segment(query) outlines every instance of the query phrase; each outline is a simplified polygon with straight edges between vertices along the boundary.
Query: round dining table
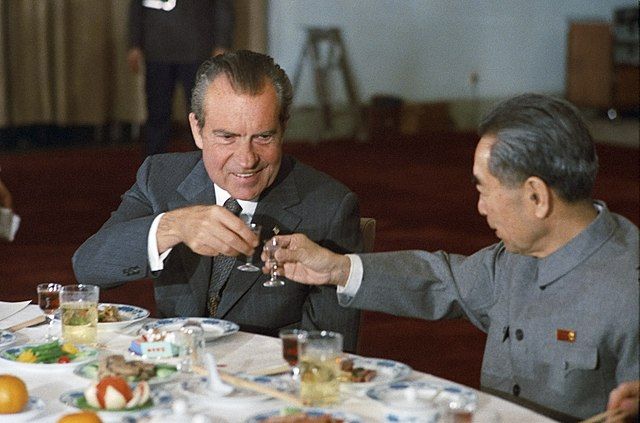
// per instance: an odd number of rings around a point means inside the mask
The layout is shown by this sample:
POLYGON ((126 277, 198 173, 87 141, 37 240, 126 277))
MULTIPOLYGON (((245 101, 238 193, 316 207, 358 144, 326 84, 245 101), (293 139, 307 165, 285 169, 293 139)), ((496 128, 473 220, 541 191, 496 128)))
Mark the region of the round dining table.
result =
MULTIPOLYGON (((60 399, 62 394, 69 391, 85 389, 91 381, 74 373, 74 369, 67 365, 51 366, 46 370, 38 368, 31 369, 26 365, 13 363, 7 360, 0 360, 0 374, 13 374, 24 380, 31 396, 41 399, 44 405, 38 414, 30 416, 29 422, 56 422, 61 416, 78 410, 65 405, 60 399)), ((229 373, 249 373, 284 364, 280 339, 240 331, 206 342, 206 352, 212 352, 219 368, 229 373)), ((179 398, 185 402, 189 411, 206 415, 211 422, 247 422, 254 416, 285 408, 288 404, 282 400, 270 398, 247 403, 218 401, 215 397, 208 398, 187 393, 180 384, 171 381, 161 385, 169 390, 174 401, 179 398)), ((489 423, 526 422, 544 423, 553 421, 526 408, 477 390, 477 401, 472 421, 489 423)), ((362 422, 385 422, 385 408, 383 404, 367 396, 365 392, 351 392, 342 392, 339 403, 330 408, 351 415, 357 415, 362 422)), ((134 359, 129 350, 132 341, 136 338, 140 323, 113 331, 98 330, 99 355, 122 354, 129 359, 134 359)), ((46 324, 16 331, 14 345, 40 342, 46 333, 46 324)), ((405 380, 454 384, 441 378, 413 370, 405 380)), ((60 327, 56 321, 53 331, 59 333, 60 327)))

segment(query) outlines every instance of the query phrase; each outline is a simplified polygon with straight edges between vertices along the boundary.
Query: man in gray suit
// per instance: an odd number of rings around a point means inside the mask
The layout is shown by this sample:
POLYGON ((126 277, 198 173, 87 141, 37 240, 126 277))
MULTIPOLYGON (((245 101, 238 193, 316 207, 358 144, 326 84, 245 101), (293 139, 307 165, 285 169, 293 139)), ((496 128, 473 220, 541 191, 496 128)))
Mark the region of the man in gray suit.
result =
POLYGON ((277 233, 302 232, 315 241, 336 252, 353 252, 362 250, 357 197, 348 187, 282 153, 283 136, 292 99, 291 84, 284 71, 268 56, 248 51, 239 51, 214 57, 201 65, 192 97, 192 111, 189 116, 192 133, 200 151, 149 156, 138 171, 136 183, 123 195, 121 204, 99 231, 86 241, 74 254, 73 265, 78 282, 110 287, 153 275, 156 304, 161 316, 211 316, 236 322, 244 330, 276 336, 280 328, 291 327, 339 331, 344 335, 345 349, 355 350, 359 318, 358 312, 339 307, 334 287, 310 287, 288 282, 280 288, 263 287, 266 276, 259 272, 242 272, 236 268, 266 239, 277 233), (230 268, 230 274, 219 277, 220 261, 229 261, 223 257, 242 256, 230 268), (262 224, 261 240, 250 231, 245 222, 250 221, 262 224), (224 207, 228 199, 241 207, 240 217, 224 207))
POLYGON ((341 303, 347 306, 427 319, 465 317, 488 334, 483 363, 481 382, 483 389, 564 421, 585 418, 605 410, 609 393, 619 384, 638 379, 639 299, 638 268, 638 228, 625 218, 610 212, 604 203, 590 199, 598 164, 593 141, 577 110, 565 101, 542 95, 526 94, 505 101, 488 114, 480 125, 480 139, 475 152, 473 171, 479 196, 478 210, 501 241, 468 257, 440 252, 410 251, 355 255, 339 255, 319 247, 302 235, 277 237, 284 247, 276 253, 276 258, 284 263, 286 277, 309 284, 337 284, 341 303))

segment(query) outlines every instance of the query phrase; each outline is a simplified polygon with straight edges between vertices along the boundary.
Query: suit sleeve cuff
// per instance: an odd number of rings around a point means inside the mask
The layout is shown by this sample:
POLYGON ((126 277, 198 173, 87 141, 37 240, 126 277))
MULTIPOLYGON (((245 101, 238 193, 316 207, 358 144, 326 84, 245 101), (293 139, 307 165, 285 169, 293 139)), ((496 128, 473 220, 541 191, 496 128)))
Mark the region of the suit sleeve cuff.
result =
POLYGON ((346 285, 343 287, 339 285, 337 287, 337 293, 339 297, 351 297, 355 296, 359 289, 362 281, 363 273, 363 267, 362 262, 359 256, 355 254, 346 254, 350 261, 350 271, 348 279, 346 285))
POLYGON ((165 213, 161 213, 154 219, 150 228, 148 236, 148 254, 150 270, 153 272, 163 270, 163 263, 164 259, 168 256, 172 249, 171 248, 167 250, 163 253, 159 254, 157 246, 157 230, 161 219, 164 214, 165 213))

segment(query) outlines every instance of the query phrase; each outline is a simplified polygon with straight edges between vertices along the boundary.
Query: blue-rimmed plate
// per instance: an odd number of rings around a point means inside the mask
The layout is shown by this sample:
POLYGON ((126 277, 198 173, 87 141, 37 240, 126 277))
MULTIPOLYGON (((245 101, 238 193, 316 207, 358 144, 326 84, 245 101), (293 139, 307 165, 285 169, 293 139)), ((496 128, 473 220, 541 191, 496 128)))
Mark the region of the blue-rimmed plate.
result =
MULTIPOLYGON (((335 419, 339 419, 345 423, 363 423, 363 418, 355 414, 331 409, 313 408, 300 409, 300 413, 305 413, 308 417, 313 418, 329 415, 335 419)), ((272 417, 283 415, 281 409, 277 409, 261 413, 255 415, 246 420, 246 423, 257 423, 262 422, 272 417)), ((286 410, 287 414, 294 412, 290 408, 286 410)))
POLYGON ((152 329, 157 329, 164 330, 168 332, 178 330, 188 321, 196 321, 201 324, 205 334, 205 340, 210 341, 220 337, 232 334, 238 332, 239 326, 235 323, 225 320, 210 318, 198 318, 194 317, 190 318, 177 317, 175 318, 170 318, 162 319, 144 324, 141 330, 146 331, 152 329))
POLYGON ((368 389, 378 385, 400 381, 408 377, 412 371, 411 367, 403 363, 391 360, 374 358, 351 356, 350 359, 353 360, 353 368, 362 368, 377 371, 375 376, 370 382, 350 382, 342 381, 340 385, 342 391, 351 392, 355 390, 360 391, 368 389))
POLYGON ((398 382, 381 385, 369 389, 366 394, 370 398, 380 402, 390 409, 404 410, 411 409, 419 409, 423 407, 434 406, 444 406, 449 409, 470 412, 475 410, 477 403, 477 393, 472 389, 448 382, 430 381, 413 381, 409 382, 398 382))
POLYGON ((97 412, 102 419, 106 421, 120 421, 125 416, 138 415, 149 410, 159 408, 169 407, 173 401, 173 397, 170 392, 152 387, 151 386, 150 400, 143 405, 129 409, 117 410, 107 410, 97 409, 86 404, 83 390, 73 390, 63 393, 59 398, 62 403, 70 407, 82 410, 88 410, 97 412))
MULTIPOLYGON (((150 315, 149 311, 143 308, 131 305, 110 303, 100 303, 98 306, 99 319, 103 315, 106 309, 110 307, 117 311, 118 321, 114 322, 107 322, 99 321, 97 326, 99 330, 104 330, 111 331, 121 329, 127 326, 140 321, 146 318, 150 315)), ((55 315, 54 319, 60 321, 60 314, 59 312, 55 315)))
MULTIPOLYGON (((258 393, 254 391, 236 388, 229 394, 225 396, 216 396, 208 390, 208 377, 204 376, 203 377, 188 380, 181 383, 182 389, 187 392, 196 396, 210 399, 215 396, 216 404, 223 405, 241 405, 246 403, 265 400, 271 398, 267 395, 258 393)), ((290 377, 286 376, 270 377, 272 376, 255 376, 241 373, 237 373, 236 376, 252 382, 259 383, 268 387, 282 392, 295 393, 297 389, 296 385, 290 377)))
POLYGON ((11 363, 11 365, 27 370, 59 370, 72 368, 95 359, 98 354, 98 350, 89 346, 81 345, 76 345, 76 347, 79 351, 74 359, 67 363, 29 363, 16 361, 17 357, 24 351, 38 346, 38 343, 5 348, 0 351, 0 362, 5 363, 11 363))
POLYGON ((0 347, 8 346, 9 345, 15 342, 16 336, 15 334, 9 331, 3 330, 1 331, 0 332, 0 347))
POLYGON ((28 401, 25 407, 22 411, 18 413, 8 414, 2 414, 2 419, 1 419, 3 423, 11 423, 26 422, 31 421, 41 413, 45 409, 45 404, 43 400, 39 398, 34 396, 30 396, 28 401))

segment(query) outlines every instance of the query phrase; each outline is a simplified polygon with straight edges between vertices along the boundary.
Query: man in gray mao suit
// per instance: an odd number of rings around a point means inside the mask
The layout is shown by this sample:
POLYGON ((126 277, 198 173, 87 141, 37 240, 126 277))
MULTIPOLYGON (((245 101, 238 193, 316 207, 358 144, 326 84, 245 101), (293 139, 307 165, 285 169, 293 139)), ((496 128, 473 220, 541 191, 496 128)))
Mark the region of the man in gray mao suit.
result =
POLYGON ((525 94, 502 102, 482 120, 474 160, 473 173, 479 195, 477 207, 501 241, 467 257, 443 252, 405 251, 341 256, 318 246, 302 235, 278 236, 284 247, 275 256, 284 263, 286 277, 313 285, 336 284, 342 305, 431 320, 465 317, 487 334, 481 380, 482 389, 563 421, 583 419, 624 402, 619 398, 634 396, 637 405, 639 370, 639 340, 638 228, 627 219, 609 211, 604 203, 590 199, 598 165, 593 139, 576 109, 566 101, 538 94, 525 94))
POLYGON ((201 151, 149 156, 138 171, 136 182, 123 196, 121 204, 99 231, 86 241, 74 254, 73 265, 78 281, 108 287, 152 276, 157 307, 162 316, 211 316, 236 322, 244 330, 276 336, 280 328, 291 327, 337 331, 344 334, 345 350, 355 350, 359 318, 358 312, 339 307, 334 287, 310 287, 289 282, 278 288, 263 287, 267 277, 260 272, 242 272, 236 268, 274 233, 302 232, 315 241, 336 252, 356 252, 362 249, 357 197, 344 185, 282 153, 282 143, 292 97, 290 82, 283 70, 267 56, 245 50, 218 56, 205 62, 199 70, 189 120, 196 144, 201 151), (214 270, 223 256, 238 257, 227 276, 215 281, 214 270), (239 217, 222 205, 234 198, 241 209, 239 217), (245 222, 250 220, 263 226, 259 237, 249 230, 245 222))

